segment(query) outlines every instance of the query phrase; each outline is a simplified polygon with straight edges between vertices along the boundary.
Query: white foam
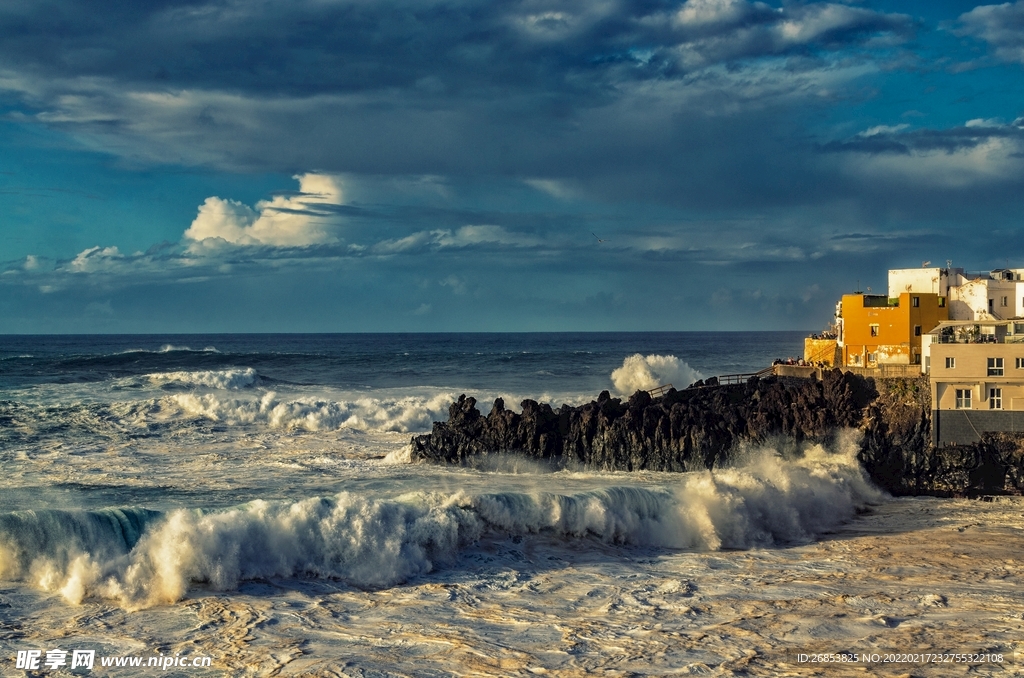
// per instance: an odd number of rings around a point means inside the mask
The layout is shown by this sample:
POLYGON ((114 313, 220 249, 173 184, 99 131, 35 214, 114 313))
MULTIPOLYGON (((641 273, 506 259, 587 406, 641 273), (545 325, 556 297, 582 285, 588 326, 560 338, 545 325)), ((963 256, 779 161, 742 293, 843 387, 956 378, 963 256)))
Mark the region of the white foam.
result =
POLYGON ((283 400, 272 390, 258 399, 225 398, 217 394, 182 394, 171 397, 166 402, 187 414, 235 425, 263 425, 278 429, 318 431, 343 429, 408 432, 429 430, 434 421, 446 419, 448 407, 454 399, 454 394, 446 393, 423 397, 378 398, 368 397, 340 401, 310 397, 283 400))
POLYGON ((158 352, 162 353, 166 353, 178 351, 185 352, 196 352, 215 353, 219 353, 218 349, 212 346, 208 346, 201 349, 193 349, 187 346, 177 346, 170 344, 166 344, 160 348, 158 352))
POLYGON ((170 344, 165 344, 156 350, 132 348, 117 352, 112 355, 121 355, 137 353, 162 353, 181 352, 204 353, 220 353, 219 350, 212 346, 208 346, 201 349, 196 349, 186 346, 179 346, 170 344))
POLYGON ((391 586, 456 562, 461 548, 486 535, 545 533, 572 542, 586 537, 604 542, 705 550, 745 548, 803 541, 832 529, 852 517, 857 509, 884 497, 870 484, 856 461, 857 433, 840 435, 836 452, 813 445, 797 459, 784 460, 769 448, 756 451, 744 467, 680 475, 677 481, 662 487, 616 486, 574 494, 506 492, 471 495, 416 492, 393 499, 377 499, 346 492, 331 497, 289 502, 256 501, 238 508, 208 513, 180 509, 147 522, 143 535, 133 543, 109 517, 69 517, 65 520, 97 527, 88 531, 66 526, 56 511, 46 524, 4 521, 17 527, 0 534, 4 553, 21 553, 17 559, 0 559, 0 576, 26 579, 75 603, 92 596, 114 599, 130 609, 179 600, 197 583, 220 590, 232 589, 245 580, 270 577, 314 576, 338 578, 362 588, 391 586), (64 544, 55 554, 54 543, 64 544))
POLYGON ((631 395, 638 390, 650 390, 664 384, 673 384, 677 389, 681 389, 703 378, 700 372, 690 367, 687 363, 672 355, 647 355, 635 354, 625 358, 622 365, 611 373, 611 379, 617 392, 624 395, 631 395))
POLYGON ((235 390, 252 387, 259 384, 260 377, 254 368, 242 368, 206 371, 179 371, 148 374, 144 376, 155 386, 176 386, 185 388, 204 387, 229 390, 235 390))

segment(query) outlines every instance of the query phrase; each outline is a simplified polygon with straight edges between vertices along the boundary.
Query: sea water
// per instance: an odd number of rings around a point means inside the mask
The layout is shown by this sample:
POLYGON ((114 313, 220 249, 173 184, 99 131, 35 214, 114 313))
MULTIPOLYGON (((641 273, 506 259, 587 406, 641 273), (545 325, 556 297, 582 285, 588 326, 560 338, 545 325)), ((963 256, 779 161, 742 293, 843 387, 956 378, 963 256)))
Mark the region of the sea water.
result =
POLYGON ((474 396, 485 415, 493 398, 581 404, 605 389, 621 396, 671 382, 679 389, 703 377, 754 372, 802 350, 802 333, 287 335, 3 337, 0 350, 0 673, 19 676, 34 656, 46 674, 286 675, 663 675, 667 673, 747 674, 939 671, 997 673, 1013 670, 1022 622, 1020 503, 1014 499, 985 503, 930 499, 892 500, 873 487, 856 460, 857 431, 840 432, 833 447, 809 446, 792 455, 792 440, 750 447, 738 467, 688 474, 557 471, 513 457, 489 470, 409 463, 409 439, 447 418, 447 406, 462 393, 474 396), (985 655, 974 663, 923 661, 924 652, 985 655), (94 667, 71 666, 74 651, 93 652, 94 667), (905 662, 872 662, 873 656, 917 652, 905 662), (844 658, 822 667, 822 654, 844 658))

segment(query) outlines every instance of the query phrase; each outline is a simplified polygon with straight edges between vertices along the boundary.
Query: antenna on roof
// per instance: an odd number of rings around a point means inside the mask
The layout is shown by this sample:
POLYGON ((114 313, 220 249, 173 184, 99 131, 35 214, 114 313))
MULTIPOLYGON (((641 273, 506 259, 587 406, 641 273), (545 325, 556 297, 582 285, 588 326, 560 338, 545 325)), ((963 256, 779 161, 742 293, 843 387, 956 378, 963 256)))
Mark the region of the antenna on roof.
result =
POLYGON ((927 267, 931 264, 930 260, 928 261, 923 261, 922 263, 922 267, 927 267))

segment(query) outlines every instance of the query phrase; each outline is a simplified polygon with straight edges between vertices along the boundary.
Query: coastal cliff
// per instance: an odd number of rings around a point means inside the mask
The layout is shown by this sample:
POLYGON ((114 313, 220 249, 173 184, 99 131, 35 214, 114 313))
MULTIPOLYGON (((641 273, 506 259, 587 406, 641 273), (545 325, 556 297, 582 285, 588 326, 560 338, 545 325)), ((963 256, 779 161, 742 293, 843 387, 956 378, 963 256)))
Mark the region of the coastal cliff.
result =
POLYGON ((689 471, 715 468, 734 462, 743 442, 757 443, 780 437, 793 441, 828 442, 840 429, 855 428, 863 432, 860 461, 876 485, 895 495, 966 496, 1024 492, 1024 443, 1012 436, 986 436, 979 444, 936 448, 930 447, 930 399, 927 379, 872 379, 831 369, 819 379, 756 377, 744 384, 672 390, 657 399, 640 390, 624 402, 605 391, 594 401, 578 407, 564 405, 557 409, 531 400, 522 401, 522 414, 508 410, 499 397, 486 417, 481 414, 474 398, 462 396, 449 407, 449 421, 435 422, 432 432, 412 439, 412 459, 474 466, 493 453, 513 452, 554 465, 607 470, 689 471))

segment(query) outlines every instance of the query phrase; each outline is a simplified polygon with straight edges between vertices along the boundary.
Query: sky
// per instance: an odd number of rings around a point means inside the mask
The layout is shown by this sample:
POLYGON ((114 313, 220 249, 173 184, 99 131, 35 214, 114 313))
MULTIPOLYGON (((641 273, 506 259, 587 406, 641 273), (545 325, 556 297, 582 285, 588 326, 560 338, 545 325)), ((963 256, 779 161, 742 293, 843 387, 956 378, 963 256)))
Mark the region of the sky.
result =
POLYGON ((992 5, 946 1, 751 2, 747 0, 429 0, 378 2, 367 0, 9 0, 0 11, 0 333, 57 333, 821 330, 828 324, 839 295, 859 289, 885 290, 887 269, 951 263, 974 272, 1024 264, 1024 0, 992 5))

